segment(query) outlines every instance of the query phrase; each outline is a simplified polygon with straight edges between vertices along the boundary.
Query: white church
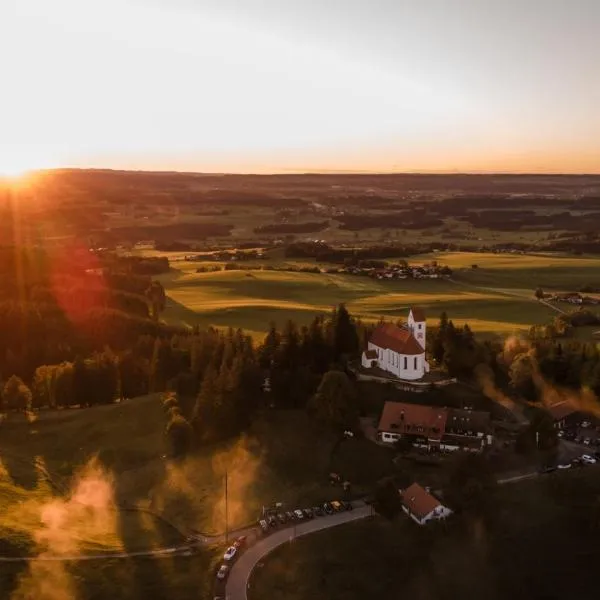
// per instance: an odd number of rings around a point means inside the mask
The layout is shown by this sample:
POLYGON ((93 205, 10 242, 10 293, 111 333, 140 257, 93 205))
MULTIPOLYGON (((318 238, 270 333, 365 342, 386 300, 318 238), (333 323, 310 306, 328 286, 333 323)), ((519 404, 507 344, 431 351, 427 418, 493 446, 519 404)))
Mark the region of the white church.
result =
POLYGON ((362 366, 367 369, 377 367, 392 374, 401 379, 408 380, 419 380, 429 371, 429 365, 425 357, 426 333, 426 323, 425 314, 421 308, 410 308, 407 325, 400 327, 391 323, 383 323, 377 326, 368 343, 368 349, 362 353, 362 366))

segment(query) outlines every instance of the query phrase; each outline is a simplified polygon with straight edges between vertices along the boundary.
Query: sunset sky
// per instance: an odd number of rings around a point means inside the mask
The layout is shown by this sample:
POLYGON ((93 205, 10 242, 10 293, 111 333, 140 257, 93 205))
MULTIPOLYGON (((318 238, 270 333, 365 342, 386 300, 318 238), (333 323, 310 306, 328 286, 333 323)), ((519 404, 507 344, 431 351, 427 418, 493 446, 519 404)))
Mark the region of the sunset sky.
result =
POLYGON ((55 166, 99 167, 217 172, 274 172, 290 170, 600 172, 600 0, 0 0, 0 173, 55 166))

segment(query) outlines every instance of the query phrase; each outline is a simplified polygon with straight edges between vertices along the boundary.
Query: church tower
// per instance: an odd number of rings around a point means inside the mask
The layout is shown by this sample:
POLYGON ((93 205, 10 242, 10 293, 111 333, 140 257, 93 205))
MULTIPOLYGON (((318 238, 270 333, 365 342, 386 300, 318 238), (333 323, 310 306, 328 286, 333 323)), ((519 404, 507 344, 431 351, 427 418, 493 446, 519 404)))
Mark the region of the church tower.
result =
POLYGON ((411 307, 410 310, 407 324, 409 329, 424 350, 426 346, 426 318, 423 309, 416 307, 411 307))

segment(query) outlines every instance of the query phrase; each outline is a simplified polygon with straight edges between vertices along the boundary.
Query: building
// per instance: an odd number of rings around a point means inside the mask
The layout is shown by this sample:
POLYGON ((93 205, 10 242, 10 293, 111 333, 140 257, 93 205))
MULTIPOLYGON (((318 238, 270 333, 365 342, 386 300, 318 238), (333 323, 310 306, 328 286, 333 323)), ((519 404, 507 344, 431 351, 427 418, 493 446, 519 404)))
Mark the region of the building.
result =
POLYGON ((429 521, 443 519, 452 514, 451 510, 443 505, 432 494, 417 483, 414 483, 401 493, 402 503, 403 510, 419 525, 423 525, 429 521))
POLYGON ((555 428, 561 429, 578 426, 579 423, 589 418, 586 414, 576 409, 571 403, 566 400, 563 400, 548 407, 548 411, 553 419, 555 428))
POLYGON ((386 402, 380 420, 378 428, 378 436, 381 441, 391 443, 401 439, 408 439, 414 446, 430 449, 440 445, 447 417, 446 409, 422 405, 392 402, 386 402))
POLYGON ((374 331, 368 343, 368 348, 363 352, 361 364, 366 369, 377 367, 394 375, 400 379, 411 380, 421 379, 429 370, 429 365, 425 357, 426 331, 426 322, 424 312, 417 308, 411 308, 406 326, 400 327, 391 323, 383 323, 378 325, 374 331))
POLYGON ((452 451, 461 450, 477 452, 492 444, 490 415, 486 412, 394 402, 386 402, 379 422, 377 437, 381 442, 392 443, 404 438, 414 446, 432 451, 452 451))

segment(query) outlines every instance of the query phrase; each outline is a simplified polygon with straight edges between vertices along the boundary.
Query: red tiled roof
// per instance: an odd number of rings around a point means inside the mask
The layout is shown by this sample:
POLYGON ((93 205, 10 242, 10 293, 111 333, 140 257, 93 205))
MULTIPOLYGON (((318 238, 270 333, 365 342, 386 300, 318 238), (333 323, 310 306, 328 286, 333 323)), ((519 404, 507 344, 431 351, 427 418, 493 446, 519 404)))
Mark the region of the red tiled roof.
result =
POLYGON ((402 502, 409 510, 412 513, 419 518, 423 518, 429 514, 437 508, 441 506, 441 503, 433 496, 417 483, 414 483, 402 493, 402 502))
POLYGON ((576 412, 576 410, 568 401, 564 400, 548 407, 548 411, 555 421, 559 421, 568 416, 576 412))
POLYGON ((368 350, 364 352, 367 359, 377 359, 378 357, 378 355, 376 351, 374 350, 368 350))
POLYGON ((411 307, 410 311, 411 311, 413 315, 413 319, 417 322, 422 322, 426 321, 425 313, 423 309, 420 307, 411 307))
POLYGON ((378 428, 379 431, 392 433, 421 435, 435 439, 440 439, 444 433, 447 417, 447 409, 415 404, 411 404, 395 402, 386 402, 383 409, 378 428), (420 427, 424 431, 419 431, 420 427))
POLYGON ((371 343, 383 349, 390 349, 400 354, 409 355, 418 355, 424 353, 424 349, 408 329, 401 328, 390 323, 384 323, 377 326, 370 338, 371 343))

